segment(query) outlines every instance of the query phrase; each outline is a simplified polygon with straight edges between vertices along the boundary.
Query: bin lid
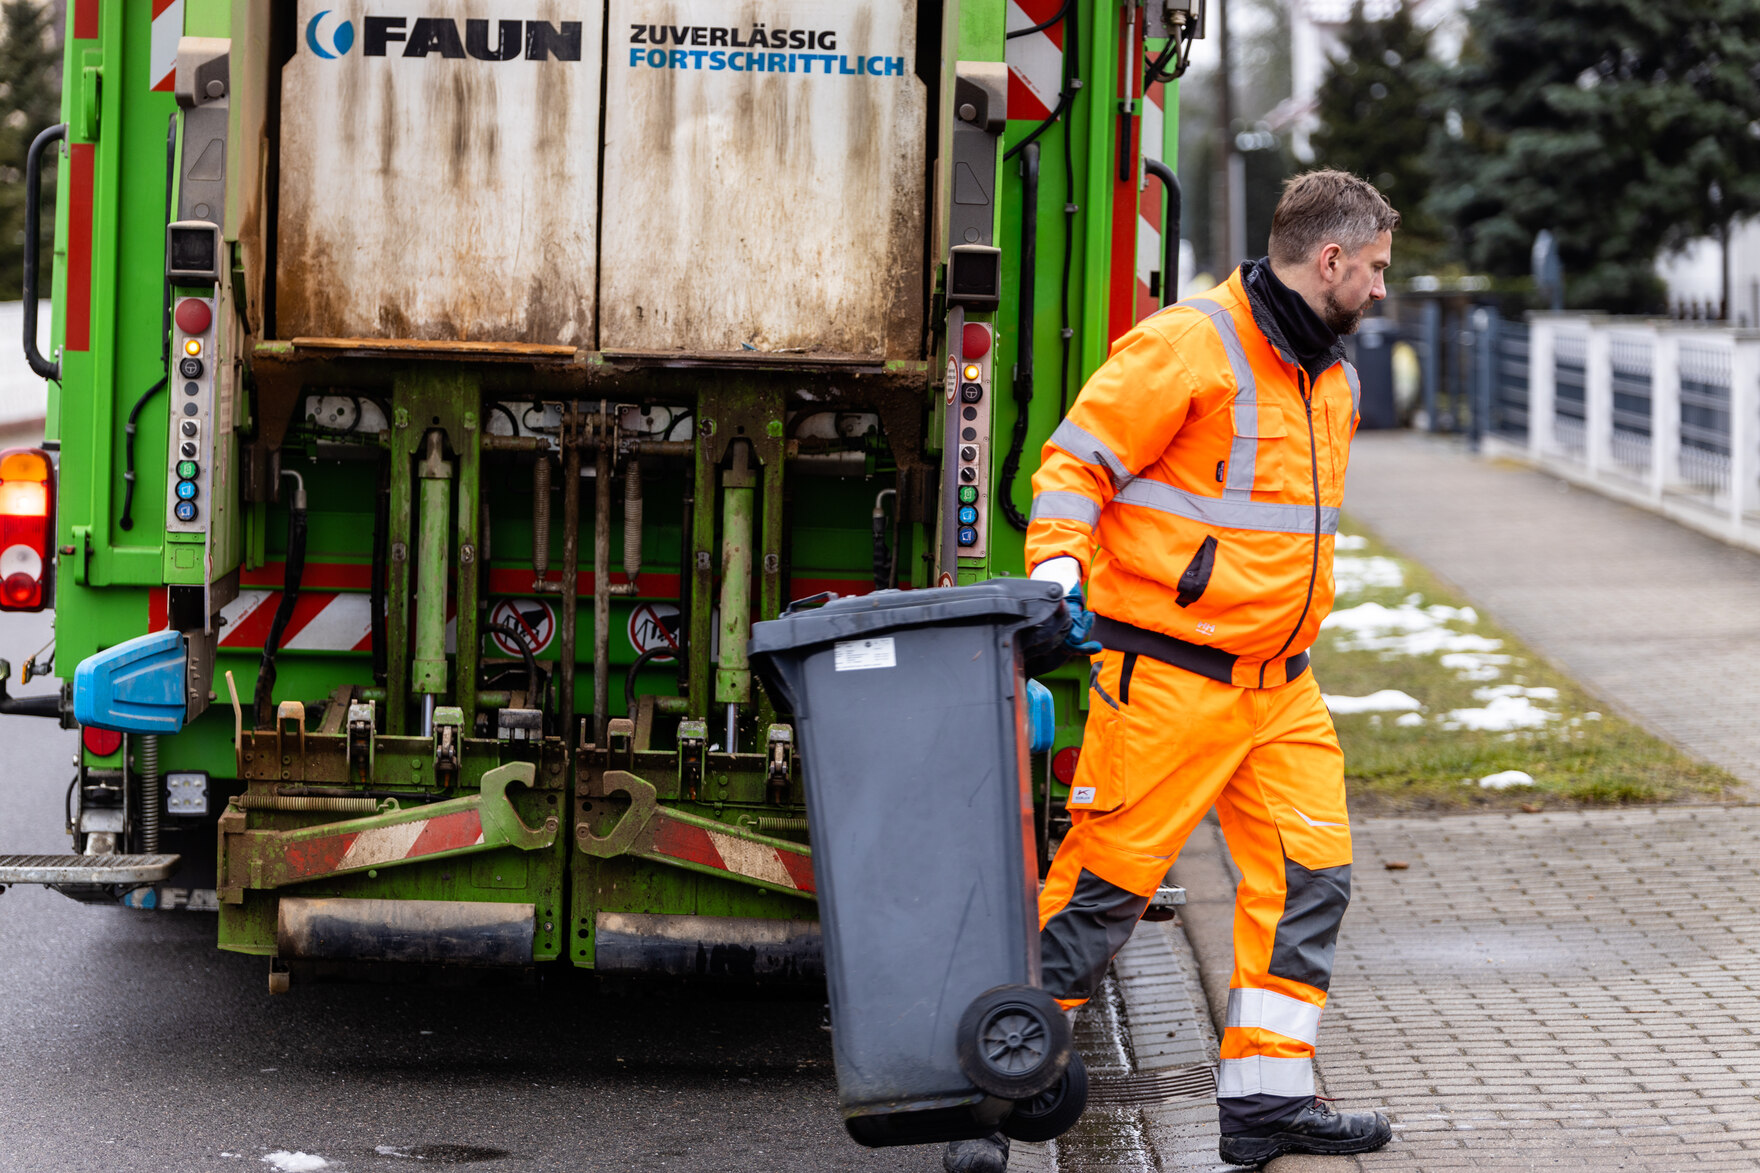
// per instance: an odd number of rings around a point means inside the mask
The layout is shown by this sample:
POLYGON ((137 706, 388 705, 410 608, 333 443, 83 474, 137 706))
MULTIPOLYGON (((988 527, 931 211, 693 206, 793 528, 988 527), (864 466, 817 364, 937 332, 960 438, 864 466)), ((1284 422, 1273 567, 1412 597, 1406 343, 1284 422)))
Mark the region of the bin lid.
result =
POLYGON ((1056 583, 1018 578, 1001 578, 964 586, 910 590, 885 590, 863 595, 835 599, 818 608, 788 613, 777 619, 753 624, 749 654, 761 656, 847 639, 864 637, 899 629, 975 623, 989 621, 1009 626, 1034 625, 1052 618, 1062 606, 1063 591, 1056 583))

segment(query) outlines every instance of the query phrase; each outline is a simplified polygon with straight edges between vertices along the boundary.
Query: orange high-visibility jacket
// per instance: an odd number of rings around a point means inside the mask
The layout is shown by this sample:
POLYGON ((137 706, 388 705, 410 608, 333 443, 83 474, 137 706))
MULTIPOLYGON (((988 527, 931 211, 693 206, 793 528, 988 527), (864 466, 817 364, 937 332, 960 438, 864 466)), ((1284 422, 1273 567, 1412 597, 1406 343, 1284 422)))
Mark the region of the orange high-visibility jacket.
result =
POLYGON ((1248 688, 1280 685, 1306 665, 1295 658, 1312 644, 1334 598, 1333 545, 1359 397, 1357 374, 1341 357, 1314 380, 1267 338, 1237 270, 1224 284, 1145 319, 1119 339, 1042 451, 1026 544, 1028 569, 1056 556, 1073 555, 1083 566, 1089 608, 1102 616, 1225 654, 1223 675, 1248 688))

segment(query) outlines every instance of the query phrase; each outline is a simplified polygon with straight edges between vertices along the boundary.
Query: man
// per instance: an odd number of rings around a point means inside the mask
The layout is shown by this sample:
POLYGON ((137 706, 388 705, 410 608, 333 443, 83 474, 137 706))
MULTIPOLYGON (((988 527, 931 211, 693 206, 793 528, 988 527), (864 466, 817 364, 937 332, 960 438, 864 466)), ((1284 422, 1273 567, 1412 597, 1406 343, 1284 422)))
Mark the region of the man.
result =
POLYGON ((1316 1098, 1311 1058, 1349 887, 1351 852, 1341 753, 1306 652, 1333 602, 1333 544, 1360 388, 1340 342, 1381 297, 1398 215, 1372 185, 1347 173, 1323 169, 1290 179, 1274 215, 1267 259, 1244 264, 1222 285, 1149 318, 1118 340, 1043 451, 1025 550, 1032 577, 1063 584, 1079 613, 1084 580, 1098 654, 1091 660, 1090 715, 1068 803, 1072 819, 1039 901, 1044 986, 1068 1008, 1091 998, 1191 830, 1214 804, 1241 876, 1235 915, 1235 960, 1217 1085, 1223 1160, 1255 1166, 1283 1153, 1359 1153, 1382 1147, 1392 1133, 1380 1112, 1338 1113, 1316 1098))

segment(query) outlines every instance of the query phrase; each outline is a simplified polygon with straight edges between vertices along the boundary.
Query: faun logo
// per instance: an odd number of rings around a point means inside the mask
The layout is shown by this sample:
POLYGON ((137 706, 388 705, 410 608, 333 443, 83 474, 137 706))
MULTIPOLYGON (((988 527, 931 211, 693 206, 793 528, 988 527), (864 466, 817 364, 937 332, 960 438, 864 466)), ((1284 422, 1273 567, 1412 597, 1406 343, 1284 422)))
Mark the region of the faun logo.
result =
MULTIPOLYGON (((368 57, 415 57, 472 58, 485 61, 548 60, 579 62, 582 55, 582 23, 564 22, 465 19, 462 38, 457 20, 450 18, 363 17, 362 54, 368 57)), ((347 54, 355 44, 353 22, 341 21, 326 36, 323 25, 331 10, 319 11, 306 25, 305 38, 309 49, 319 58, 332 60, 347 54)))

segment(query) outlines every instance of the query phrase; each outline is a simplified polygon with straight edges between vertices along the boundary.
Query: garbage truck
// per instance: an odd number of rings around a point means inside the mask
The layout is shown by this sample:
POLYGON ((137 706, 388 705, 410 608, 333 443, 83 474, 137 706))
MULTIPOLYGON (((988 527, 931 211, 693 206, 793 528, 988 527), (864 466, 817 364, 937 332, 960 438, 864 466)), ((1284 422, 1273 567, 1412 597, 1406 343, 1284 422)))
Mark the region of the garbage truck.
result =
MULTIPOLYGON (((1037 452, 1113 339, 1171 297, 1177 251, 1176 78, 1202 28, 1201 0, 697 0, 68 0, 62 117, 29 152, 25 306, 53 297, 48 353, 27 321, 22 345, 50 395, 44 444, 0 453, 0 610, 54 610, 54 649, 4 648, 23 676, 56 674, 59 697, 0 697, 0 708, 81 731, 73 778, 5 778, 5 786, 66 786, 67 854, 0 857, 0 885, 43 884, 80 901, 215 914, 218 948, 264 957, 274 993, 310 980, 460 967, 525 972, 556 964, 621 975, 812 981, 824 972, 803 772, 790 722, 747 659, 751 628, 799 600, 1017 578, 1037 452), (34 225, 53 217, 53 257, 36 256, 34 225)), ((1041 854, 1060 817, 1088 699, 1077 676, 1049 676, 1062 725, 1030 776, 1041 854)))

